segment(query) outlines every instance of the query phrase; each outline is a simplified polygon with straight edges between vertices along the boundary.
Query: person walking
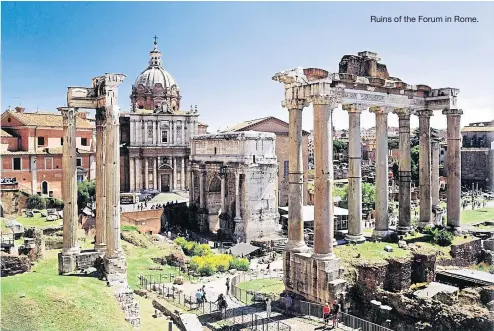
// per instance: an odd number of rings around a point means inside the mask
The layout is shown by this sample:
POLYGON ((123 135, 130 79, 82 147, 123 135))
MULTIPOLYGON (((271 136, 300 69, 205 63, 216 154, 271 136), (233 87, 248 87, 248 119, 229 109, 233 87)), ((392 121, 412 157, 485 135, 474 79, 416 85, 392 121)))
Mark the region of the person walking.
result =
POLYGON ((206 295, 205 289, 205 285, 203 285, 201 290, 202 292, 203 298, 202 296, 203 302, 205 302, 207 303, 208 301, 206 295))
POLYGON ((332 310, 332 316, 333 324, 333 328, 338 327, 338 319, 339 309, 339 305, 337 300, 334 300, 332 310))
POLYGON ((230 290, 230 279, 228 276, 226 279, 226 294, 228 297, 230 290))
POLYGON ((216 301, 214 302, 217 304, 221 314, 222 319, 226 317, 226 312, 228 305, 228 304, 222 293, 220 293, 216 301))
POLYGON ((197 293, 195 295, 196 299, 197 308, 198 310, 203 302, 203 293, 200 288, 195 292, 197 293))
POLYGON ((291 297, 288 293, 285 297, 285 315, 289 315, 290 310, 293 302, 291 297))
POLYGON ((323 315, 324 325, 326 326, 328 325, 331 311, 329 304, 330 303, 326 303, 323 308, 323 315))
POLYGON ((271 314, 271 299, 269 296, 266 300, 266 314, 268 319, 270 318, 271 314))

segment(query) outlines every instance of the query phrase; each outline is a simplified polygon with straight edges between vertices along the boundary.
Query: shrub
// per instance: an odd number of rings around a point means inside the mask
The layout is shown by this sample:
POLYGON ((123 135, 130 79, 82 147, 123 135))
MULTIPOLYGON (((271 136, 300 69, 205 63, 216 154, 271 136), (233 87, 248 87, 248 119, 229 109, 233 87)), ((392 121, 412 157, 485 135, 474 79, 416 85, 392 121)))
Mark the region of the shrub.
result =
POLYGON ((183 248, 185 253, 188 255, 193 255, 194 248, 196 245, 196 243, 191 241, 186 243, 184 248, 183 248))
POLYGON ((55 198, 53 200, 53 208, 59 209, 63 209, 64 207, 64 202, 62 200, 55 198))
POLYGON ((29 195, 28 199, 27 200, 27 208, 30 209, 37 209, 41 210, 46 208, 46 200, 37 195, 29 195))
POLYGON ((248 271, 249 269, 249 262, 247 259, 243 258, 238 258, 236 257, 232 259, 230 263, 230 269, 236 269, 240 271, 248 271))
POLYGON ((429 225, 425 227, 424 226, 423 232, 424 234, 434 236, 434 232, 435 228, 433 226, 429 225))
POLYGON ((174 243, 178 245, 184 249, 186 244, 187 244, 187 240, 183 237, 177 237, 174 241, 174 243))
POLYGON ((205 256, 212 255, 212 251, 210 246, 208 245, 210 244, 195 244, 193 248, 192 256, 205 256))
POLYGON ((202 275, 206 276, 210 276, 214 274, 216 271, 215 267, 213 265, 209 264, 204 264, 200 266, 197 271, 202 275))
POLYGON ((433 238, 434 242, 438 245, 443 246, 447 246, 451 245, 452 241, 453 241, 454 237, 453 233, 446 229, 442 229, 437 231, 433 238))
POLYGON ((233 259, 232 255, 220 254, 218 255, 213 256, 214 265, 216 266, 218 272, 224 272, 230 269, 230 264, 233 259))

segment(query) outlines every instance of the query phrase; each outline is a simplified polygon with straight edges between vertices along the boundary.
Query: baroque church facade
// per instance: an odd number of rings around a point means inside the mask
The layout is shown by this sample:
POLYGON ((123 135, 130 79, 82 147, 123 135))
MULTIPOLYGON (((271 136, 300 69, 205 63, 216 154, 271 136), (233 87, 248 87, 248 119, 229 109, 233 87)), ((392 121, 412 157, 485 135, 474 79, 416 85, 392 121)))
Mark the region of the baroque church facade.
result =
POLYGON ((186 111, 180 110, 180 104, 181 96, 179 87, 172 75, 163 68, 162 61, 162 54, 159 49, 155 38, 154 48, 150 53, 150 59, 148 67, 138 76, 132 88, 130 112, 121 113, 120 120, 121 144, 121 192, 140 192, 144 190, 156 190, 162 192, 184 191, 189 189, 188 168, 190 152, 190 141, 193 136, 206 133, 207 126, 198 120, 197 106, 186 111))

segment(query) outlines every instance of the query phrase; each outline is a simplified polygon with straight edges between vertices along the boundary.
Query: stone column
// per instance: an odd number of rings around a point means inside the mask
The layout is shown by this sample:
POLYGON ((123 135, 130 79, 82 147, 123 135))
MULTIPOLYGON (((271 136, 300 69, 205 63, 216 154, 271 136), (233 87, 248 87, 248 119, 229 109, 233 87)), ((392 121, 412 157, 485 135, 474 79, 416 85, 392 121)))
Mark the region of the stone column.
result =
POLYGON ((119 107, 116 105, 106 105, 106 112, 107 121, 106 126, 106 153, 105 157, 106 185, 106 215, 107 229, 106 233, 107 237, 106 244, 107 244, 106 257, 108 259, 118 258, 122 256, 120 245, 120 182, 119 178, 120 166, 120 154, 119 107))
MULTIPOLYGON (((106 249, 106 191, 105 189, 106 185, 105 181, 106 175, 105 169, 106 139, 105 133, 106 121, 106 114, 104 108, 96 109, 96 189, 96 222, 95 245, 95 250, 103 253, 106 249)), ((132 184, 132 176, 130 176, 132 184)))
POLYGON ((181 190, 186 190, 186 186, 185 184, 186 180, 185 173, 185 157, 182 157, 181 160, 181 173, 180 182, 181 190))
POLYGON ((376 186, 375 201, 376 207, 375 228, 373 233, 373 237, 382 238, 389 234, 388 209, 388 197, 389 197, 388 182, 388 111, 387 107, 381 106, 370 107, 370 111, 375 113, 376 117, 376 186))
POLYGON ((144 132, 143 137, 144 141, 144 145, 148 145, 148 136, 147 132, 148 128, 148 123, 146 120, 144 123, 144 132))
POLYGON ((221 174, 220 176, 221 180, 221 200, 220 205, 221 211, 223 214, 226 210, 225 209, 225 175, 221 174))
POLYGON ((135 190, 135 158, 131 157, 130 157, 129 161, 130 165, 130 177, 129 175, 130 181, 130 192, 134 192, 135 190))
MULTIPOLYGON (((161 176, 158 171, 157 177, 158 177, 157 179, 158 191, 162 192, 161 191, 161 176)), ((159 155, 157 159, 157 165, 158 163, 157 169, 159 169, 161 162, 161 158, 159 155)))
POLYGON ((135 122, 131 119, 129 124, 130 126, 130 145, 134 145, 135 141, 135 122))
POLYGON ((146 156, 144 159, 144 172, 145 170, 144 179, 145 183, 144 184, 144 188, 147 190, 149 187, 149 164, 148 159, 146 156))
POLYGON ((153 158, 153 189, 156 190, 157 190, 157 159, 155 158, 153 158))
POLYGON ((410 134, 410 110, 405 108, 400 108, 393 111, 399 116, 399 173, 398 177, 399 183, 399 219, 397 229, 399 233, 408 233, 411 229, 411 157, 410 134))
POLYGON ((304 252, 308 250, 304 238, 304 226, 302 217, 303 199, 303 171, 302 148, 302 111, 306 104, 305 100, 294 99, 286 101, 285 106, 289 112, 289 200, 288 223, 288 242, 286 246, 287 250, 295 252, 304 252))
POLYGON ((430 157, 431 153, 430 128, 430 118, 433 114, 433 112, 429 110, 424 110, 416 112, 419 118, 419 196, 420 210, 418 227, 422 228, 432 224, 431 186, 431 162, 430 157))
POLYGON ((62 192, 64 204, 63 215, 63 246, 62 255, 71 255, 79 253, 80 249, 77 238, 78 220, 77 192, 76 143, 76 127, 77 109, 72 108, 61 107, 57 109, 62 113, 63 119, 63 128, 64 138, 62 162, 62 192))
POLYGON ((314 206, 314 258, 321 259, 328 259, 335 258, 333 251, 334 225, 333 199, 332 192, 333 185, 332 124, 332 111, 338 105, 329 98, 317 97, 312 100, 314 111, 314 144, 315 180, 314 185, 315 189, 314 206))
POLYGON ((237 171, 235 174, 235 214, 234 221, 235 223, 234 236, 237 242, 243 242, 245 237, 244 225, 243 220, 241 214, 241 207, 240 184, 240 175, 237 171))
POLYGON ((443 114, 447 116, 447 161, 446 159, 448 173, 447 178, 447 225, 456 230, 460 229, 460 213, 461 191, 461 142, 460 119, 463 112, 461 109, 450 109, 443 111, 443 114))
POLYGON ((190 203, 195 203, 194 188, 194 175, 195 171, 191 168, 190 169, 190 180, 189 195, 190 203))
POLYGON ((348 170, 348 217, 349 219, 348 234, 345 239, 348 241, 356 242, 360 243, 365 241, 365 237, 363 236, 362 215, 362 189, 361 168, 362 150, 360 116, 361 112, 367 108, 367 106, 359 104, 350 104, 346 105, 343 105, 343 110, 348 111, 349 115, 349 132, 348 157, 349 161, 348 170))
POLYGON ((157 144, 156 127, 156 121, 153 120, 152 125, 152 144, 155 145, 157 144))
POLYGON ((178 190, 177 189, 177 159, 176 157, 172 157, 173 175, 173 187, 172 191, 178 190))
POLYGON ((440 206, 439 195, 439 158, 440 148, 438 140, 432 140, 431 143, 432 156, 431 161, 431 196, 432 208, 436 208, 440 206))
POLYGON ((136 192, 140 192, 142 189, 142 172, 141 161, 140 157, 136 157, 135 160, 136 164, 135 168, 136 168, 135 180, 136 184, 136 192))
POLYGON ((182 128, 181 132, 182 140, 182 145, 185 145, 185 121, 183 121, 185 120, 181 121, 181 130, 182 128))
POLYGON ((201 169, 199 171, 199 181, 200 199, 200 208, 204 208, 204 171, 205 170, 201 169))

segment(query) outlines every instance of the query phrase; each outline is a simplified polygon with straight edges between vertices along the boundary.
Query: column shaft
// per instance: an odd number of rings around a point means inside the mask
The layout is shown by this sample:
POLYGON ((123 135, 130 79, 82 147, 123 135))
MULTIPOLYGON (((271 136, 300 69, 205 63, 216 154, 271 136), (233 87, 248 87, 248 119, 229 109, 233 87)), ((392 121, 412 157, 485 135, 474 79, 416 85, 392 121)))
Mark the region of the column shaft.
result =
MULTIPOLYGON (((105 146, 106 138, 105 134, 106 118, 105 109, 96 109, 96 222, 95 245, 95 249, 101 251, 105 251, 106 247, 106 191, 105 189, 106 185, 105 180, 106 176, 105 169, 105 158, 106 150, 105 146)), ((131 182, 132 184, 132 176, 130 176, 131 182)))
POLYGON ((435 140, 431 142, 432 157, 431 162, 431 188, 432 208, 439 207, 439 155, 440 149, 439 142, 435 140))
POLYGON ((397 230, 400 232, 407 232, 411 230, 411 159, 410 136, 410 113, 405 109, 402 113, 398 113, 399 119, 399 153, 400 157, 399 162, 399 218, 397 230))
POLYGON ((181 127, 182 131, 181 129, 182 143, 180 144, 185 145, 185 121, 181 121, 181 127))
POLYGON ((130 165, 130 192, 134 192, 136 188, 135 181, 135 158, 131 157, 130 157, 129 161, 130 165))
POLYGON ((64 138, 62 162, 62 176, 63 187, 62 191, 64 203, 63 216, 63 254, 69 255, 78 253, 80 250, 77 239, 78 219, 77 192, 76 143, 76 126, 77 110, 73 108, 59 108, 63 117, 63 124, 64 138))
POLYGON ((314 103, 314 145, 315 176, 314 225, 314 257, 324 259, 334 257, 333 248, 334 226, 334 218, 332 192, 333 181, 332 142, 332 123, 331 116, 334 105, 328 104, 318 104, 314 103))
POLYGON ((149 162, 147 157, 145 157, 144 160, 144 179, 145 183, 144 184, 144 188, 147 190, 149 187, 149 162))
POLYGON ((293 251, 304 251, 307 249, 304 239, 304 228, 302 216, 303 200, 303 172, 302 149, 302 107, 294 107, 289 110, 289 200, 288 223, 288 241, 286 249, 293 251))
POLYGON ((223 175, 221 175, 221 200, 220 205, 221 211, 222 213, 226 212, 225 205, 225 176, 223 175))
POLYGON ((235 173, 235 219, 241 219, 241 213, 240 194, 240 175, 239 173, 235 173))
POLYGON ((460 109, 443 110, 443 112, 447 117, 447 169, 447 225, 453 228, 460 228, 460 213, 461 191, 461 141, 460 120, 463 113, 460 109))
MULTIPOLYGON (((162 187, 161 178, 161 176, 158 171, 157 177, 158 175, 157 181, 158 187, 158 191, 162 192, 161 191, 162 187)), ((157 159, 158 169, 159 169, 161 162, 161 158, 159 155, 157 159)))
POLYGON ((136 157, 135 160, 136 164, 135 169, 136 167, 136 174, 135 178, 136 184, 136 192, 140 192, 142 189, 142 166, 141 159, 140 157, 136 157))
POLYGON ((156 190, 157 190, 157 158, 153 158, 153 189, 156 190))
POLYGON ((189 195, 190 203, 195 203, 194 186, 195 185, 194 182, 195 171, 191 168, 190 171, 190 180, 189 195))
POLYGON ((383 237, 387 235, 389 230, 388 215, 388 199, 389 195, 388 186, 388 131, 387 133, 388 125, 388 115, 386 111, 380 110, 375 111, 376 117, 376 186, 375 188, 376 192, 375 205, 376 203, 375 211, 376 211, 374 235, 376 237, 383 237))
POLYGON ((180 182, 181 190, 186 190, 186 185, 185 166, 185 157, 182 157, 181 160, 181 171, 180 182))
POLYGON ((349 133, 348 156, 349 161, 348 168, 348 217, 349 219, 347 240, 352 241, 361 242, 365 241, 365 237, 363 236, 362 217, 362 191, 361 168, 362 148, 360 126, 360 111, 356 105, 344 105, 344 110, 349 111, 349 133))
POLYGON ((176 157, 172 157, 173 175, 173 191, 177 190, 177 159, 176 157))
POLYGON ((200 169, 199 172, 199 181, 200 199, 200 208, 204 208, 204 174, 202 169, 200 169))
POLYGON ((120 243, 120 182, 119 178, 120 166, 120 152, 119 107, 115 105, 108 105, 106 109, 107 124, 106 125, 106 153, 105 158, 106 184, 106 204, 107 210, 106 219, 107 225, 106 234, 107 238, 106 242, 107 246, 106 255, 107 258, 115 258, 121 256, 120 243))
POLYGON ((419 227, 423 228, 424 227, 432 224, 431 186, 431 162, 430 157, 431 153, 430 130, 430 116, 432 116, 432 111, 426 110, 419 112, 419 188, 420 211, 419 220, 419 227))

